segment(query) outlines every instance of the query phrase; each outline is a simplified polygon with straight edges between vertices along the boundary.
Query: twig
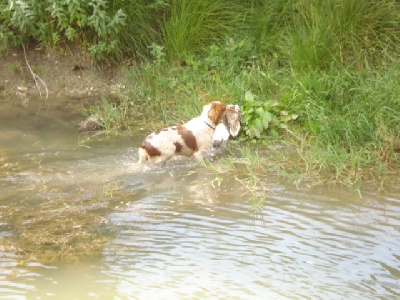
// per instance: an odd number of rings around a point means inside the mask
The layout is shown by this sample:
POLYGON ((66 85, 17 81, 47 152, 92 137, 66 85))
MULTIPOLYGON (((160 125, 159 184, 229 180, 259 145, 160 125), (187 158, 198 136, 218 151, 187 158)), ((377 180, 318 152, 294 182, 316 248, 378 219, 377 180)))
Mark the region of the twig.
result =
POLYGON ((48 97, 48 90, 46 85, 44 81, 35 73, 33 71, 29 63, 27 58, 25 46, 23 45, 22 45, 24 53, 25 60, 28 67, 35 82, 36 87, 39 92, 39 93, 42 98, 42 95, 41 90, 37 81, 37 79, 42 83, 46 91, 46 100, 48 97))

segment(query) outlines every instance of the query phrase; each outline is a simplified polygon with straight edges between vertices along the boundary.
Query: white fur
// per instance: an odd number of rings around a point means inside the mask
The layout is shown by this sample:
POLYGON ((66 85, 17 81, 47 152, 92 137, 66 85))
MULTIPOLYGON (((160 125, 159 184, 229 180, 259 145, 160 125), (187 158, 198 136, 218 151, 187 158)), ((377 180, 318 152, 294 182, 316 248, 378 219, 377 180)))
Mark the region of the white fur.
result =
POLYGON ((222 119, 222 123, 218 124, 215 131, 213 138, 213 145, 211 151, 211 157, 222 153, 225 149, 227 145, 228 140, 230 136, 235 137, 237 136, 240 130, 241 120, 241 111, 239 105, 227 105, 225 113, 222 119))
POLYGON ((224 123, 220 123, 216 128, 213 138, 213 151, 219 150, 223 151, 226 148, 227 142, 230 136, 230 133, 228 129, 224 123))

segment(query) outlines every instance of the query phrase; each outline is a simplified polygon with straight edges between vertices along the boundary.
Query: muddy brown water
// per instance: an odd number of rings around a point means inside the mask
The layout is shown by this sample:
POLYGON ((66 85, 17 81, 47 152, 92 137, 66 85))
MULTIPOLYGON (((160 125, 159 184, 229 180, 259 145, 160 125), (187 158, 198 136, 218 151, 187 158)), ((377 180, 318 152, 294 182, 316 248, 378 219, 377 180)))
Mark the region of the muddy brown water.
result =
POLYGON ((249 203, 250 196, 234 177, 225 177, 220 187, 214 188, 211 183, 215 175, 193 162, 179 161, 162 169, 145 170, 136 165, 137 155, 135 149, 146 134, 137 130, 129 136, 83 142, 85 138, 76 129, 81 118, 74 103, 55 106, 48 101, 37 105, 23 103, 19 100, 2 100, 0 110, 0 299, 400 299, 400 179, 393 178, 394 185, 383 192, 365 189, 360 199, 356 192, 325 187, 311 188, 296 188, 289 184, 266 182, 265 206, 255 213, 249 203))

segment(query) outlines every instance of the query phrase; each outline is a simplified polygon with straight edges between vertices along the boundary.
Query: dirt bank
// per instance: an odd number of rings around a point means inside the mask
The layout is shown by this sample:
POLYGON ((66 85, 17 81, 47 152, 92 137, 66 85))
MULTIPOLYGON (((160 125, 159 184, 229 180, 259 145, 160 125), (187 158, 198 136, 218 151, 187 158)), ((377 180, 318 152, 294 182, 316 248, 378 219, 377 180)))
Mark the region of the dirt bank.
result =
POLYGON ((100 65, 92 62, 89 56, 82 51, 79 47, 70 47, 66 46, 64 52, 54 51, 43 51, 39 49, 31 48, 27 49, 25 54, 23 49, 17 50, 9 50, 0 54, 1 67, 0 68, 0 98, 13 98, 17 97, 23 100, 32 97, 40 96, 45 99, 48 92, 48 99, 55 99, 59 97, 65 99, 65 97, 77 98, 100 97, 104 95, 116 93, 124 93, 127 80, 123 73, 123 67, 115 66, 105 63, 100 65))

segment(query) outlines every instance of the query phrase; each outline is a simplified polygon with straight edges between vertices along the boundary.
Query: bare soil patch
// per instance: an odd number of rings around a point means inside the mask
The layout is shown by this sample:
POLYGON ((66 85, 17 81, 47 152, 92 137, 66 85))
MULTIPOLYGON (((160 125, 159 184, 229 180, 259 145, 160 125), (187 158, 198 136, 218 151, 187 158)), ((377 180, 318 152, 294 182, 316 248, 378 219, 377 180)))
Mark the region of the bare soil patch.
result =
POLYGON ((11 49, 0 54, 1 65, 0 72, 0 98, 26 98, 39 96, 46 97, 46 90, 43 84, 38 80, 36 85, 31 69, 44 82, 48 90, 48 99, 54 99, 100 97, 108 94, 119 93, 124 93, 127 80, 123 70, 124 66, 117 66, 105 63, 101 64, 94 63, 87 54, 84 53, 80 47, 75 47, 71 48, 67 46, 64 52, 56 51, 44 51, 31 47, 26 50, 26 59, 23 49, 11 49))

